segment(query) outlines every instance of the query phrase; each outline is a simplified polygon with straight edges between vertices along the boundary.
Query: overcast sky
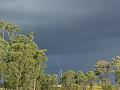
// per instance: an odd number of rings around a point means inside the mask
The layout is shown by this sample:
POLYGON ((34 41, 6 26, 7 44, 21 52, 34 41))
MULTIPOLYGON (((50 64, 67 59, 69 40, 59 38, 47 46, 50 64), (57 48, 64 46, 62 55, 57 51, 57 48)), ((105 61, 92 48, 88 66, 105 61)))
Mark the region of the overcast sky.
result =
POLYGON ((44 48, 48 49, 47 55, 49 60, 48 63, 48 67, 47 71, 57 73, 57 71, 58 73, 60 68, 64 70, 68 69, 72 69, 77 71, 82 70, 86 71, 94 68, 94 64, 95 64, 97 60, 103 59, 112 60, 112 57, 119 55, 120 55, 120 4, 120 0, 0 0, 0 19, 8 21, 12 21, 17 24, 19 25, 23 28, 22 32, 34 31, 35 33, 35 40, 40 47, 40 48, 44 48))

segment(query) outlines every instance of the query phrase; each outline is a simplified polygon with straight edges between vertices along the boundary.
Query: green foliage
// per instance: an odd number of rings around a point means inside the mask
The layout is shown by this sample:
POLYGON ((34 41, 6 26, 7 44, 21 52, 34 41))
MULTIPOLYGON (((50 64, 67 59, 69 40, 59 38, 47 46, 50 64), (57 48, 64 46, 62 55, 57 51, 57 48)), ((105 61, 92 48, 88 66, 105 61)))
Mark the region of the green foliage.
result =
POLYGON ((105 78, 103 78, 100 83, 101 86, 103 90, 112 90, 112 88, 113 88, 111 83, 109 79, 105 78))
MULTIPOLYGON (((42 90, 48 90, 53 88, 56 84, 57 79, 56 75, 52 74, 53 75, 47 74, 44 76, 44 78, 42 82, 42 88, 41 86, 42 90)), ((40 80, 40 79, 39 78, 39 80, 40 80)))
MULTIPOLYGON (((42 83, 42 81, 38 83, 37 83, 39 79, 40 76, 44 74, 44 69, 46 68, 46 64, 45 63, 47 60, 47 56, 45 54, 46 50, 38 49, 38 47, 35 42, 34 43, 33 37, 31 33, 25 36, 26 35, 21 35, 19 34, 15 35, 15 32, 19 31, 18 27, 15 25, 11 23, 7 23, 2 21, 1 23, 0 21, 0 28, 7 32, 8 32, 9 37, 9 41, 5 41, 4 38, 0 38, 0 74, 1 78, 5 81, 4 86, 6 88, 14 89, 19 90, 19 89, 30 90, 30 89, 35 90, 37 86, 38 86, 42 83), (40 84, 38 85, 36 84, 40 84)), ((40 77, 43 78, 45 77, 40 77)))
POLYGON ((13 39, 16 34, 16 33, 20 32, 20 27, 16 25, 15 25, 11 22, 0 21, 0 29, 4 31, 2 32, 6 31, 8 34, 9 40, 13 39))
POLYGON ((97 75, 103 77, 108 77, 106 76, 110 73, 111 67, 111 66, 110 62, 109 62, 105 60, 100 60, 96 63, 95 67, 96 71, 95 69, 96 75, 97 75), (104 76, 102 76, 102 75, 103 75, 104 76))
POLYGON ((112 68, 112 72, 115 76, 115 84, 117 85, 115 85, 117 89, 120 85, 120 56, 116 56, 115 58, 114 56, 112 63, 111 61, 112 68))
POLYGON ((80 70, 77 74, 77 78, 76 82, 80 85, 83 90, 85 90, 88 83, 86 82, 88 82, 88 78, 85 73, 84 73, 81 71, 80 70))
POLYGON ((97 79, 98 79, 94 72, 92 71, 88 71, 86 74, 86 75, 88 79, 88 81, 87 81, 91 89, 92 90, 93 90, 93 86, 95 85, 97 79))
POLYGON ((85 74, 86 73, 84 73, 81 71, 77 73, 77 81, 81 86, 81 84, 86 83, 88 78, 87 77, 85 74))
POLYGON ((70 87, 75 83, 75 79, 76 73, 75 72, 71 70, 67 70, 63 75, 62 78, 62 82, 65 87, 70 87))

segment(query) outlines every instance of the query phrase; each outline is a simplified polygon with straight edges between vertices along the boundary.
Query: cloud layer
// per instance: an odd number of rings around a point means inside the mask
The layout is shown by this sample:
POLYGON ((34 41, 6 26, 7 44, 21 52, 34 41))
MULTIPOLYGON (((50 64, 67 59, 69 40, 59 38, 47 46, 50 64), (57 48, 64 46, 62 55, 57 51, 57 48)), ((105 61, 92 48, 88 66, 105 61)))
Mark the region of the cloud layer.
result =
POLYGON ((23 29, 23 32, 27 32, 33 30, 35 33, 35 39, 41 48, 45 48, 49 49, 47 54, 49 59, 48 66, 48 71, 55 72, 56 72, 61 68, 65 69, 69 69, 80 70, 80 69, 87 70, 99 59, 100 59, 104 58, 109 59, 116 55, 119 55, 120 53, 119 49, 120 45, 120 13, 119 9, 120 7, 119 5, 120 1, 118 0, 112 1, 114 0, 59 0, 3 0, 5 1, 0 1, 0 18, 8 21, 12 21, 16 23, 21 25, 23 29))

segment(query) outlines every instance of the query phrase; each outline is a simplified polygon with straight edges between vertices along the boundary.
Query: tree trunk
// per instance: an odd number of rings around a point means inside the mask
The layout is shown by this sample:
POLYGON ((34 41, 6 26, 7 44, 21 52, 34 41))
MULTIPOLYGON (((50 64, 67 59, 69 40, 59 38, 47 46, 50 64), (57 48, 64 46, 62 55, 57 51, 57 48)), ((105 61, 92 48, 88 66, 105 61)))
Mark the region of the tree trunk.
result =
POLYGON ((86 90, 86 86, 84 84, 83 86, 83 90, 86 90))
POLYGON ((90 86, 90 90, 93 90, 93 86, 90 86))
POLYGON ((16 90, 19 90, 18 84, 16 87, 16 90))
POLYGON ((36 79, 34 79, 33 88, 33 90, 36 90, 36 79))

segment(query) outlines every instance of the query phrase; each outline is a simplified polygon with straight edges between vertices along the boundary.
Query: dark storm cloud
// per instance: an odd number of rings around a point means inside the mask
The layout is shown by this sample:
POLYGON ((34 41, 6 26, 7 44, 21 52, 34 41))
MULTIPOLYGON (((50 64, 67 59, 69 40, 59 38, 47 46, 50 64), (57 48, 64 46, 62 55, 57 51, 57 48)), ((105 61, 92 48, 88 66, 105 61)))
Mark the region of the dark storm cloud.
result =
POLYGON ((48 64, 49 70, 54 71, 55 67, 57 69, 63 66, 65 70, 71 67, 76 70, 79 68, 87 69, 95 63, 97 59, 101 58, 102 56, 109 59, 114 55, 119 55, 120 37, 120 9, 119 11, 120 5, 119 6, 120 1, 118 0, 1 0, 0 3, 0 18, 9 21, 13 21, 18 24, 22 25, 23 31, 23 32, 27 32, 33 30, 34 30, 35 34, 35 39, 40 47, 43 48, 47 48, 48 50, 48 56, 49 60, 48 64), (92 63, 88 67, 87 65, 87 61, 92 63), (74 59, 74 63, 73 65, 73 61, 74 59))

